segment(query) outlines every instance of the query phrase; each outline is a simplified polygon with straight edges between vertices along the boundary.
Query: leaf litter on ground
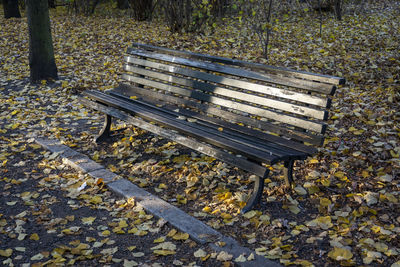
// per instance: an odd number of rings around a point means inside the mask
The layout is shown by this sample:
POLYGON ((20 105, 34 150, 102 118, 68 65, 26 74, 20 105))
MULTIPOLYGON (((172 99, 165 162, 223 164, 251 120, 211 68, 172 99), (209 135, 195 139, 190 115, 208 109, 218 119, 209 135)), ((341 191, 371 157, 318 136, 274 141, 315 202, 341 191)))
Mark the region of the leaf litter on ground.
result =
MULTIPOLYGON (((339 89, 334 99, 328 133, 324 147, 318 155, 296 166, 296 186, 293 191, 282 186, 281 165, 272 166, 272 176, 266 180, 262 209, 242 215, 238 213, 248 195, 250 175, 225 164, 134 128, 128 128, 108 145, 94 147, 90 141, 97 132, 102 122, 102 116, 84 108, 76 102, 76 96, 70 93, 79 88, 109 89, 117 85, 124 50, 134 41, 190 50, 221 56, 242 58, 263 62, 255 48, 256 40, 246 42, 239 46, 226 40, 236 40, 239 33, 234 23, 227 23, 210 35, 202 36, 202 43, 191 34, 171 35, 165 26, 155 23, 126 22, 127 18, 76 17, 63 14, 52 14, 52 30, 57 62, 61 79, 54 84, 29 85, 26 79, 29 75, 26 19, 1 20, 0 44, 1 56, 0 102, 1 106, 0 155, 2 195, 8 211, 13 206, 18 214, 0 213, 0 226, 2 239, 0 253, 5 264, 34 260, 59 262, 83 260, 113 261, 109 254, 118 245, 112 242, 127 234, 143 238, 152 234, 156 222, 138 210, 138 217, 124 219, 118 216, 118 202, 97 186, 84 185, 88 178, 72 172, 58 172, 65 169, 55 163, 56 154, 47 154, 27 141, 35 135, 52 137, 90 156, 113 171, 176 205, 222 232, 239 240, 258 254, 285 264, 312 265, 332 264, 353 265, 398 265, 400 249, 399 238, 400 227, 399 206, 400 146, 399 109, 400 37, 396 9, 384 12, 347 16, 340 23, 331 19, 324 20, 323 37, 317 37, 317 23, 309 17, 278 24, 276 36, 272 40, 269 64, 346 77, 347 86, 339 89), (48 235, 60 235, 70 241, 29 254, 29 259, 23 256, 24 241, 39 242, 48 235), (51 218, 56 213, 47 205, 54 205, 66 198, 54 188, 71 196, 66 204, 71 210, 67 216, 51 218), (93 208, 109 212, 107 223, 98 216, 91 222, 89 211, 93 208), (28 220, 35 220, 46 227, 46 231, 26 230, 28 220), (88 227, 93 228, 98 234, 70 245, 74 238, 81 237, 88 227), (39 187, 21 188, 35 179, 39 187), (90 207, 75 218, 71 216, 82 207, 90 207), (10 175, 16 170, 21 170, 20 176, 10 175), (30 167, 31 156, 37 164, 30 167), (6 240, 13 240, 12 246, 8 246, 6 240)), ((131 266, 142 257, 149 255, 134 248, 131 253, 137 256, 123 262, 131 266)), ((165 242, 187 242, 168 237, 167 232, 151 237, 151 243, 154 248, 153 240, 166 236, 165 242)), ((195 261, 198 255, 204 255, 197 247, 187 256, 195 261)), ((243 257, 229 260, 243 261, 243 257)), ((114 128, 124 128, 123 123, 114 128)), ((138 245, 130 243, 125 248, 138 245)))

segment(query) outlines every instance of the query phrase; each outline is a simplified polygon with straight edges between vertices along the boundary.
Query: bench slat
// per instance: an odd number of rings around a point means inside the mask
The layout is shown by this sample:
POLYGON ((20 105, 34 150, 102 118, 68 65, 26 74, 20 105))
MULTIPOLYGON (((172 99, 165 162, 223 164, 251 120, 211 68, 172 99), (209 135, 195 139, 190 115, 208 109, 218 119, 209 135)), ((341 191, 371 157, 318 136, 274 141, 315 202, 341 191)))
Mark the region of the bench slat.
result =
MULTIPOLYGON (((228 123, 223 124, 210 120, 208 116, 196 116, 201 114, 179 109, 177 112, 174 107, 168 107, 164 106, 161 108, 156 106, 158 103, 150 102, 146 102, 136 99, 134 102, 151 108, 153 112, 158 112, 161 116, 168 112, 174 118, 180 114, 183 115, 198 119, 196 122, 191 124, 192 126, 202 130, 249 146, 254 148, 266 151, 283 158, 289 154, 294 157, 303 158, 307 157, 307 153, 300 151, 288 146, 277 145, 277 143, 265 140, 259 139, 257 135, 246 135, 250 132, 242 131, 236 131, 232 124, 228 123), (222 131, 217 129, 218 126, 225 126, 222 131)), ((132 101, 130 99, 123 95, 112 90, 107 92, 114 96, 120 97, 128 101, 132 101)), ((259 131, 258 134, 262 134, 259 131)))
POLYGON ((233 90, 207 83, 166 74, 142 68, 130 66, 126 66, 125 70, 129 71, 152 78, 162 80, 167 82, 197 89, 214 94, 252 103, 292 113, 317 119, 324 120, 327 116, 327 111, 298 105, 291 103, 285 102, 251 94, 233 90))
MULTIPOLYGON (((215 137, 221 137, 227 140, 230 140, 239 144, 245 145, 247 148, 252 149, 252 153, 255 151, 259 151, 267 153, 271 156, 275 156, 279 157, 283 159, 290 155, 295 157, 299 157, 304 156, 304 154, 290 148, 285 148, 279 147, 275 144, 265 142, 261 143, 250 139, 246 139, 245 135, 237 135, 232 132, 220 131, 215 127, 204 127, 207 125, 202 125, 200 124, 187 122, 184 120, 178 120, 183 124, 213 135, 215 137)), ((126 103, 137 106, 140 110, 149 112, 152 114, 157 115, 164 118, 164 120, 168 120, 175 121, 179 115, 179 113, 169 110, 161 109, 155 106, 148 103, 141 101, 124 98, 123 99, 126 103)), ((99 97, 105 97, 100 93, 95 91, 88 94, 93 98, 99 100, 99 97)), ((105 100, 103 98, 101 101, 105 100)), ((242 152, 242 154, 247 152, 242 152)))
MULTIPOLYGON (((210 106, 206 106, 197 102, 187 99, 183 99, 183 98, 165 94, 150 90, 133 86, 129 84, 120 84, 120 86, 112 90, 129 97, 132 96, 152 97, 151 98, 167 102, 175 105, 188 107, 190 108, 194 108, 202 112, 214 115, 220 118, 223 118, 228 121, 234 123, 241 123, 248 126, 282 135, 292 139, 316 145, 321 145, 323 141, 323 136, 304 132, 300 132, 263 121, 258 120, 245 116, 244 116, 214 107, 210 106)), ((290 141, 288 144, 291 145, 290 141)))
POLYGON ((181 87, 175 86, 168 84, 134 76, 123 74, 122 78, 128 81, 133 82, 174 93, 184 96, 194 98, 203 101, 230 108, 263 117, 298 127, 303 129, 310 130, 320 133, 323 132, 324 124, 316 121, 312 121, 305 119, 295 117, 263 108, 252 106, 247 104, 241 103, 226 99, 192 90, 186 89, 181 87))
POLYGON ((107 106, 81 97, 78 100, 86 106, 127 122, 153 133, 200 152, 228 163, 261 177, 265 177, 265 175, 267 168, 252 162, 244 158, 240 158, 209 145, 181 135, 168 129, 162 128, 158 126, 142 120, 112 107, 107 106))
POLYGON ((229 150, 255 160, 271 164, 274 164, 280 160, 285 159, 285 157, 281 157, 274 155, 271 153, 267 153, 259 149, 254 148, 250 150, 248 146, 242 144, 222 137, 194 127, 188 122, 160 115, 143 107, 133 104, 133 101, 128 102, 116 97, 97 91, 85 91, 85 94, 96 100, 109 105, 114 106, 150 121, 155 121, 161 125, 167 126, 167 127, 209 143, 229 150))
MULTIPOLYGON (((255 92, 272 96, 296 101, 326 108, 329 108, 331 102, 329 98, 316 96, 290 90, 282 89, 270 86, 244 81, 207 73, 190 69, 173 66, 157 62, 145 60, 139 58, 129 57, 125 57, 126 62, 144 67, 149 67, 154 69, 171 73, 183 75, 206 81, 244 89, 255 92)), ((132 65, 124 65, 124 70, 136 72, 136 70, 131 69, 132 65)))
POLYGON ((128 49, 128 53, 132 55, 159 60, 176 64, 193 67, 210 71, 217 72, 229 75, 261 81, 288 86, 296 88, 305 89, 309 91, 318 92, 318 93, 332 95, 335 91, 337 87, 327 84, 305 80, 285 77, 275 76, 243 69, 212 63, 201 61, 202 62, 172 56, 163 54, 156 54, 151 52, 140 50, 128 49))
POLYGON ((312 73, 308 72, 289 69, 266 65, 262 64, 243 61, 242 60, 232 59, 214 56, 202 54, 186 51, 174 50, 162 47, 158 47, 150 45, 145 44, 133 43, 132 47, 142 48, 143 49, 153 51, 158 51, 172 55, 186 57, 195 59, 208 60, 214 62, 226 64, 234 65, 242 67, 247 67, 256 70, 264 70, 269 71, 283 75, 292 76, 297 77, 303 79, 307 79, 335 85, 341 85, 345 83, 345 79, 343 78, 326 75, 312 73))
MULTIPOLYGON (((282 146, 305 153, 309 155, 314 155, 317 151, 314 147, 307 146, 298 142, 286 139, 276 136, 264 133, 264 132, 228 122, 215 117, 208 116, 180 107, 173 105, 166 105, 165 99, 163 99, 152 97, 152 94, 141 94, 145 92, 138 92, 136 95, 155 106, 160 106, 161 108, 175 111, 178 109, 180 114, 189 117, 209 123, 216 125, 216 127, 222 127, 225 129, 231 130, 237 133, 242 133, 249 136, 254 139, 255 138, 263 140, 274 143, 278 147, 282 146)), ((106 92, 119 97, 126 98, 131 97, 125 93, 127 92, 119 91, 117 87, 112 90, 106 92)))

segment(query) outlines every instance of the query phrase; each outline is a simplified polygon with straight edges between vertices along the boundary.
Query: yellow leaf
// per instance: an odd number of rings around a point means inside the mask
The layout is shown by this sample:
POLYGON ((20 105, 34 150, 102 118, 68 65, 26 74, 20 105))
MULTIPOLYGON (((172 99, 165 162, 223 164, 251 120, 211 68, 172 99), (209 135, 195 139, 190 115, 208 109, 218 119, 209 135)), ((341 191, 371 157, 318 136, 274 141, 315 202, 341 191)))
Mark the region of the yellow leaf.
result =
POLYGON ((390 150, 390 153, 393 158, 399 158, 399 154, 397 154, 392 150, 390 150))
POLYGON ((361 174, 363 178, 368 178, 369 176, 369 172, 365 170, 363 170, 361 174))
POLYGON ((246 219, 250 219, 257 215, 257 211, 253 210, 248 212, 247 212, 242 216, 245 217, 246 219))
POLYGON ((207 213, 211 212, 212 209, 209 207, 207 206, 203 208, 202 211, 207 212, 207 213))
POLYGON ((332 204, 332 203, 329 199, 325 198, 321 198, 320 201, 320 205, 324 207, 326 207, 332 204))
POLYGON ((176 253, 175 251, 165 250, 154 250, 153 253, 157 255, 167 256, 168 255, 172 255, 176 253))
POLYGON ((97 217, 85 217, 81 219, 82 223, 86 225, 91 225, 94 221, 96 218, 97 217))
POLYGON ((101 233, 103 236, 107 236, 111 234, 112 233, 108 230, 106 230, 101 233))
POLYGON ((162 189, 166 189, 169 187, 163 183, 161 183, 158 187, 158 188, 162 189))
POLYGON ((167 235, 167 237, 171 237, 175 235, 177 232, 177 230, 174 229, 170 230, 170 231, 167 235))
POLYGON ((231 215, 227 213, 221 213, 220 216, 224 219, 232 219, 232 215, 231 215))
POLYGON ((160 243, 164 242, 166 238, 163 236, 159 238, 158 238, 153 241, 153 243, 160 243))
POLYGON ((0 256, 6 257, 10 257, 12 255, 13 251, 12 249, 8 248, 9 249, 1 250, 0 248, 0 256))
POLYGON ((331 258, 337 261, 346 260, 350 260, 353 256, 352 252, 349 250, 345 248, 334 247, 334 249, 329 252, 328 255, 331 258))
POLYGON ((307 223, 306 225, 311 227, 315 227, 318 226, 322 229, 326 230, 333 226, 332 222, 331 221, 331 217, 329 216, 320 216, 313 220, 308 222, 307 223))
POLYGON ((124 220, 119 221, 119 224, 118 224, 120 228, 128 227, 128 225, 126 221, 124 220))
POLYGON ((142 236, 144 236, 148 234, 148 232, 143 230, 139 230, 139 231, 135 233, 135 235, 142 236))
POLYGON ((167 250, 172 251, 176 250, 176 245, 171 242, 165 242, 158 244, 158 245, 151 248, 151 250, 167 250))
POLYGON ((102 203, 103 200, 102 199, 100 196, 96 195, 97 196, 94 196, 88 201, 93 204, 97 204, 102 203))
POLYGON ((334 176, 340 179, 344 177, 345 176, 344 172, 340 171, 339 171, 335 173, 334 176))
POLYGON ((31 235, 29 239, 36 241, 40 240, 39 239, 39 237, 37 233, 35 233, 31 235))
POLYGON ((135 227, 129 230, 128 231, 129 234, 135 234, 139 231, 138 228, 135 227))
POLYGON ((125 234, 125 231, 123 230, 119 227, 115 227, 114 229, 113 227, 113 232, 119 234, 125 234))
POLYGON ((130 96, 130 99, 136 100, 137 98, 137 96, 130 96))
POLYGON ((129 246, 128 249, 130 251, 134 250, 135 248, 136 250, 136 246, 129 246))
POLYGON ((224 128, 220 127, 219 126, 218 131, 223 131, 223 129, 224 128))
POLYGON ((189 234, 187 233, 178 233, 174 235, 171 237, 175 240, 187 240, 189 238, 189 234))
POLYGON ((326 179, 322 178, 321 180, 321 184, 326 187, 329 187, 331 182, 330 179, 326 179))

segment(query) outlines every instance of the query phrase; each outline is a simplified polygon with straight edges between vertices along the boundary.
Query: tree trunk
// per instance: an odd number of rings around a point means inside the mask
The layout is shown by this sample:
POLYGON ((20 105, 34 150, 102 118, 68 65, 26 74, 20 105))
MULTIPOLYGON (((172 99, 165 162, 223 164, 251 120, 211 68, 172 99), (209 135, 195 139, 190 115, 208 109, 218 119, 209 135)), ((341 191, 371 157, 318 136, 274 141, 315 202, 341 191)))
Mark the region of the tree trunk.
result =
POLYGON ((338 21, 342 20, 341 9, 341 0, 335 0, 335 12, 337 20, 340 20, 338 21))
POLYGON ((9 18, 21 18, 21 14, 20 13, 18 4, 18 0, 3 0, 4 18, 8 19, 9 18))
POLYGON ((48 0, 48 7, 51 8, 56 8, 55 1, 56 0, 48 0))
POLYGON ((51 32, 48 5, 48 0, 26 0, 27 8, 27 15, 29 30, 29 54, 30 76, 31 83, 35 83, 44 79, 57 79, 57 68, 55 62, 51 32))
POLYGON ((117 8, 122 10, 124 9, 128 9, 129 7, 129 5, 128 0, 117 0, 117 8))

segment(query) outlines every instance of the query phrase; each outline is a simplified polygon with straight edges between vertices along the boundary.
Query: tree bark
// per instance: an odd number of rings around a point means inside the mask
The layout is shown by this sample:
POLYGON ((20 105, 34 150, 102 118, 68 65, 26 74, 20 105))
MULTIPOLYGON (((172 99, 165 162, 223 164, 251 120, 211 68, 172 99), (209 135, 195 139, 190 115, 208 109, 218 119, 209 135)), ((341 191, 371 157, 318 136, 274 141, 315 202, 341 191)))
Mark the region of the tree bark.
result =
POLYGON ((117 0, 117 8, 122 10, 124 9, 128 9, 129 7, 129 5, 128 0, 117 0))
POLYGON ((342 20, 341 7, 341 0, 335 0, 335 12, 337 20, 341 21, 342 20))
POLYGON ((54 55, 50 24, 48 5, 48 0, 26 0, 27 8, 27 15, 29 30, 29 55, 30 77, 31 82, 35 83, 41 80, 56 79, 58 78, 54 55))
POLYGON ((48 0, 48 7, 51 8, 56 8, 55 1, 56 0, 48 0))
POLYGON ((18 4, 18 0, 3 0, 3 6, 4 14, 4 18, 8 19, 9 18, 21 18, 21 14, 20 13, 18 4))

